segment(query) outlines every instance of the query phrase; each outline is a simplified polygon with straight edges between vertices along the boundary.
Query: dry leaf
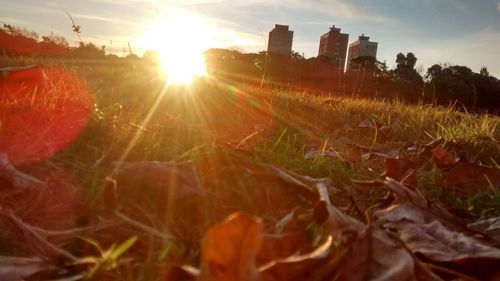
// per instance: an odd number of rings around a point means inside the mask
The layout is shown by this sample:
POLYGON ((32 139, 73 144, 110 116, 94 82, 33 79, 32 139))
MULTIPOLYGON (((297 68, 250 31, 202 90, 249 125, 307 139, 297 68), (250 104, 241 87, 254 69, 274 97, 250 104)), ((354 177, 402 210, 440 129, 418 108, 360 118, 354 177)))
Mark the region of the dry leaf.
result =
POLYGON ((312 252, 300 255, 293 255, 289 257, 272 261, 267 264, 260 267, 259 269, 262 276, 261 281, 275 281, 286 280, 290 281, 313 280, 320 280, 318 279, 312 278, 315 270, 323 271, 322 264, 327 261, 330 254, 333 241, 331 235, 325 239, 325 241, 312 251, 312 252))
POLYGON ((459 162, 459 163, 443 173, 444 175, 440 183, 445 187, 452 188, 466 195, 474 195, 480 192, 486 192, 491 190, 494 188, 498 189, 500 186, 500 169, 463 162, 459 162))
POLYGON ((0 256, 0 280, 7 281, 16 281, 25 280, 25 278, 40 272, 48 271, 54 268, 53 266, 38 258, 27 258, 4 256, 0 256))
POLYGON ((259 280, 259 274, 256 265, 256 257, 261 245, 263 227, 260 219, 241 214, 234 214, 225 221, 210 228, 202 240, 202 253, 201 280, 206 281, 255 281, 259 280))
POLYGON ((440 145, 439 145, 435 147, 435 148, 431 150, 432 155, 438 166, 443 167, 447 167, 452 166, 458 163, 459 159, 451 154, 451 153, 447 151, 440 145))
POLYGON ((469 224, 468 223, 468 228, 472 230, 483 234, 495 240, 499 243, 496 247, 500 246, 500 218, 496 217, 498 218, 492 218, 473 223, 469 224))
POLYGON ((366 280, 418 280, 415 274, 415 263, 413 257, 384 231, 376 227, 367 227, 360 235, 358 239, 352 244, 349 255, 346 255, 337 269, 337 280, 361 281, 366 280))
POLYGON ((417 182, 416 171, 420 165, 420 164, 412 160, 403 158, 390 158, 384 160, 386 170, 383 176, 389 177, 401 182, 404 184, 413 188, 417 188, 417 182))

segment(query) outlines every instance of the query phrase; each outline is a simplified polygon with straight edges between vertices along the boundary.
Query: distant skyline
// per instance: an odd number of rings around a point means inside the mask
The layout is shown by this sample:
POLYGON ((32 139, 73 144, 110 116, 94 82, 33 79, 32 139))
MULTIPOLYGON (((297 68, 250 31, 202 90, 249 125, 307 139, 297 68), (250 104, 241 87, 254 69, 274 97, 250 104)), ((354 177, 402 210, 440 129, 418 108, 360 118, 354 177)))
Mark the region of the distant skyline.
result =
POLYGON ((13 1, 1 0, 0 21, 33 30, 43 35, 53 33, 65 36, 72 45, 77 37, 72 33, 70 21, 64 11, 70 12, 77 23, 82 26, 82 40, 94 42, 98 45, 109 45, 118 53, 130 41, 133 49, 142 52, 145 47, 140 39, 144 34, 145 27, 181 11, 198 15, 214 28, 211 47, 235 48, 248 52, 265 50, 268 32, 277 24, 289 25, 294 32, 293 50, 311 58, 318 55, 320 37, 333 25, 342 28, 342 32, 350 34, 349 42, 354 42, 362 33, 379 43, 377 59, 386 61, 389 67, 394 67, 397 52, 413 52, 418 59, 417 66, 424 72, 435 63, 447 63, 455 65, 466 65, 476 72, 486 65, 491 74, 500 79, 500 0, 471 1, 467 0, 325 0, 252 0, 241 1, 233 0, 93 0, 67 1, 19 0, 13 1))

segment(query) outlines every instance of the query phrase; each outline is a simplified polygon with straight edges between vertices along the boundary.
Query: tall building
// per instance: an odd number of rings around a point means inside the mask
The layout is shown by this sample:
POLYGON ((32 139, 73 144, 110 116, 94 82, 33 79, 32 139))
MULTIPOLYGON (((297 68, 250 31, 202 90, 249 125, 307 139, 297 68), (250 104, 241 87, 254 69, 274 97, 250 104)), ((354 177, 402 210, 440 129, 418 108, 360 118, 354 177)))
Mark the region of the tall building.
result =
POLYGON ((358 40, 350 44, 349 45, 348 64, 347 69, 349 70, 352 66, 352 60, 357 58, 360 57, 371 57, 376 58, 377 53, 378 43, 369 41, 370 37, 366 36, 365 37, 363 33, 362 35, 358 37, 358 40))
POLYGON ((286 55, 291 55, 293 38, 293 31, 289 30, 289 26, 276 24, 274 29, 269 33, 268 48, 268 52, 270 53, 286 55))
POLYGON ((328 57, 333 64, 337 65, 343 69, 345 64, 347 52, 347 47, 349 35, 341 32, 341 28, 336 28, 334 24, 328 32, 321 36, 320 43, 319 52, 319 56, 324 56, 328 57))

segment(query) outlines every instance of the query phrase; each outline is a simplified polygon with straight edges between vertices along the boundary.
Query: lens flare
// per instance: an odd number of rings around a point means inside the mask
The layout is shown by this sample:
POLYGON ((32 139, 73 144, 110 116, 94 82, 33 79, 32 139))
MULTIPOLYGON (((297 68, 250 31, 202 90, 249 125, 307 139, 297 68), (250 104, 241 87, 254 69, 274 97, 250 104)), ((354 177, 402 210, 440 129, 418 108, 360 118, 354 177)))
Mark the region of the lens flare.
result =
POLYGON ((158 52, 161 65, 166 74, 169 81, 180 83, 189 83, 197 77, 206 75, 206 70, 205 59, 203 53, 211 46, 208 34, 210 34, 209 25, 201 18, 191 14, 182 13, 178 13, 159 22, 152 23, 147 29, 147 33, 145 45, 150 48, 158 52))

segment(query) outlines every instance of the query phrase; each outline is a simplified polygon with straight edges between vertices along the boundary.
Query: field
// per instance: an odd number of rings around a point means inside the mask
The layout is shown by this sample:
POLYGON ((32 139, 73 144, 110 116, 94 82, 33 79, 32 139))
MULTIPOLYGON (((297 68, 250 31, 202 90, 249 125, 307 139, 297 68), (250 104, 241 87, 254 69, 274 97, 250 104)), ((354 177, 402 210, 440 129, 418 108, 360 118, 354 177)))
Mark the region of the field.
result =
MULTIPOLYGON (((209 78, 197 81, 190 86, 168 85, 153 66, 141 65, 66 63, 58 68, 77 75, 79 82, 60 79, 52 83, 46 103, 2 100, 2 118, 21 112, 49 113, 59 107, 84 103, 80 109, 68 110, 46 123, 21 122, 16 127, 21 138, 0 143, 23 143, 25 149, 13 163, 17 172, 32 177, 20 184, 10 176, 6 167, 1 169, 0 223, 5 231, 0 236, 0 263, 6 267, 17 262, 12 276, 34 280, 73 277, 101 280, 194 280, 193 273, 200 267, 202 280, 307 280, 364 280, 377 277, 420 280, 439 279, 485 280, 499 276, 500 272, 493 265, 500 260, 498 221, 488 219, 500 217, 500 117, 469 113, 460 108, 407 105, 400 101, 371 100, 240 84, 209 78), (67 134, 67 144, 56 146, 52 154, 35 148, 41 130, 51 126, 71 128, 83 124, 81 132, 67 134), (75 94, 81 86, 90 94, 82 98, 75 94), (398 272, 388 272, 389 265, 398 272)), ((8 139, 11 133, 4 124, 3 138, 8 139)))

